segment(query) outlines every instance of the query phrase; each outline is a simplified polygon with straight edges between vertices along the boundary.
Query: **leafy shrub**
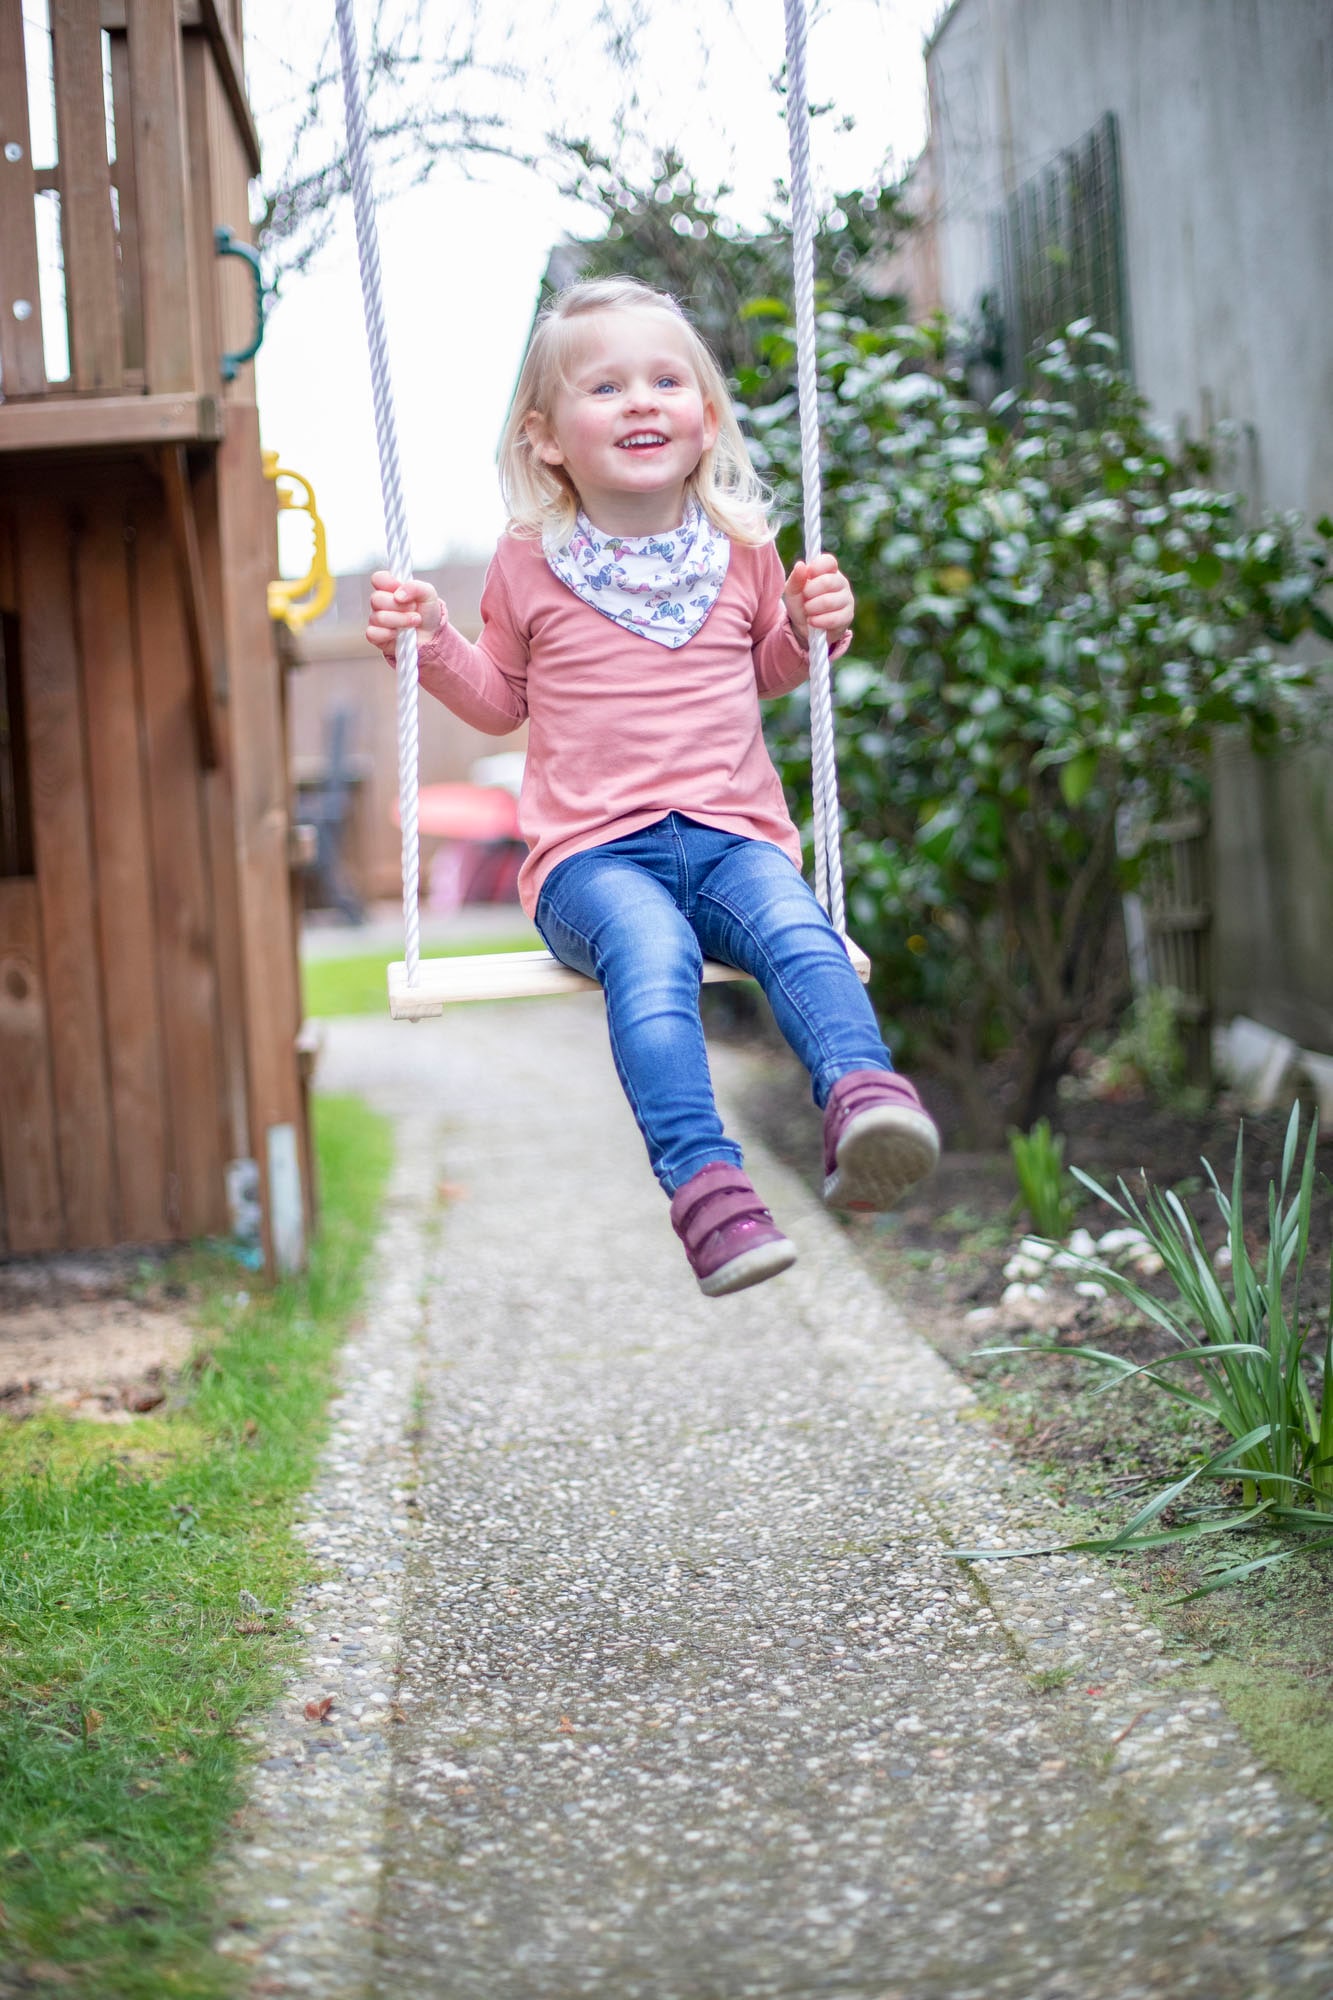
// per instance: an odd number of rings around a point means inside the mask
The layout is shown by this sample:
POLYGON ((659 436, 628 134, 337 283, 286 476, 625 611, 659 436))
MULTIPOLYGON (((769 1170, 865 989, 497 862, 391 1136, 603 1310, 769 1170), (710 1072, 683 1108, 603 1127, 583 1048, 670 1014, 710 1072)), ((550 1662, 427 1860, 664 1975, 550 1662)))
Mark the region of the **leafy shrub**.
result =
POLYGON ((1185 1049, 1179 1026, 1177 993, 1168 988, 1153 987, 1136 997, 1109 1047, 1096 1065, 1097 1073, 1112 1087, 1137 1078, 1160 1104, 1196 1109, 1203 1094, 1187 1085, 1185 1049))
MULTIPOLYGON (((876 963, 876 995, 898 1030, 914 1034, 957 1087, 977 1136, 997 1138, 1006 1119, 1025 1128, 1050 1109, 1073 1051, 1117 1016, 1126 996, 1119 898, 1137 866, 1117 852, 1117 816, 1130 807, 1142 820, 1206 785, 1207 756, 1217 727, 1238 724, 1260 749, 1296 740, 1312 728, 1315 676, 1283 650, 1308 627, 1333 636, 1318 598, 1328 579, 1328 549, 1308 540, 1291 514, 1250 526, 1242 497, 1208 487, 1208 449, 1169 441, 1150 424, 1144 402, 1116 367, 1112 342, 1080 321, 1036 357, 1031 389, 978 408, 950 360, 947 328, 876 327, 832 309, 821 315, 828 546, 835 548, 859 595, 855 646, 835 673, 851 926, 876 963), (1017 1054, 1012 1102, 997 1106, 981 1069, 998 1046, 1017 1054)), ((793 396, 750 412, 765 470, 794 502, 800 463, 793 396)), ((808 799, 808 705, 798 695, 775 715, 770 738, 791 795, 808 799)), ((781 322, 771 332, 774 368, 791 343, 781 322)), ((800 532, 789 530, 780 546, 794 555, 800 532)))

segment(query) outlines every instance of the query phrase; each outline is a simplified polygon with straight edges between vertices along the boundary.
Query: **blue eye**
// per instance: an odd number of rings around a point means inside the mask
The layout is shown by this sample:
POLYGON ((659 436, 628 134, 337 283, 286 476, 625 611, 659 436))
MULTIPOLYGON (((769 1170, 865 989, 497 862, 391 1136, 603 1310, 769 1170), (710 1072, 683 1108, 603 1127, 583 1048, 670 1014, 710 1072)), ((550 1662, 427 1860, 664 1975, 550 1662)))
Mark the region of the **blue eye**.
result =
POLYGON ((615 393, 615 384, 609 382, 605 382, 598 385, 593 389, 592 394, 597 395, 610 394, 615 393))
POLYGON ((659 376, 656 386, 660 388, 672 388, 680 386, 678 378, 670 375, 659 376))

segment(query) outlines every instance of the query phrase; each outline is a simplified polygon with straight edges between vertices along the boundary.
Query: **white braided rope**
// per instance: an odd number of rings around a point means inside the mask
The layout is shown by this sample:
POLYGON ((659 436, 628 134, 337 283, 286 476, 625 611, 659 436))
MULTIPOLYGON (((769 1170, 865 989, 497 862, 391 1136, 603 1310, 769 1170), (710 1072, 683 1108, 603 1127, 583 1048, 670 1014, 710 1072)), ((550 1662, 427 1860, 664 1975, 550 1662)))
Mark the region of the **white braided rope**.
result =
MULTIPOLYGON (((814 211, 810 167, 809 96, 806 79, 806 21, 804 0, 785 0, 787 67, 787 121, 791 174, 794 293, 796 312, 805 559, 812 560, 822 549, 821 488, 814 284, 814 211)), ((846 931, 831 677, 826 634, 812 630, 810 637, 810 706, 816 893, 839 932, 846 931)))
MULTIPOLYGON (((386 530, 388 567, 401 582, 411 576, 412 566, 401 478, 396 421, 385 329, 376 216, 352 0, 335 0, 341 58, 353 203, 371 373, 386 530)), ((418 984, 420 941, 419 888, 419 714, 417 633, 410 628, 399 634, 396 648, 398 707, 398 763, 406 982, 409 988, 418 984)))
MULTIPOLYGON (((412 574, 384 317, 377 228, 352 0, 335 0, 341 57, 353 203, 366 323, 390 570, 402 581, 412 574)), ((793 268, 796 311, 805 555, 807 562, 822 551, 822 520, 814 298, 814 214, 811 182, 804 0, 784 0, 787 50, 787 110, 793 215, 793 268)), ((813 630, 810 636, 810 679, 812 786, 817 894, 838 931, 846 930, 830 666, 826 636, 813 630)), ((418 983, 420 931, 418 647, 415 630, 406 630, 398 638, 398 753, 406 980, 409 987, 418 983)))

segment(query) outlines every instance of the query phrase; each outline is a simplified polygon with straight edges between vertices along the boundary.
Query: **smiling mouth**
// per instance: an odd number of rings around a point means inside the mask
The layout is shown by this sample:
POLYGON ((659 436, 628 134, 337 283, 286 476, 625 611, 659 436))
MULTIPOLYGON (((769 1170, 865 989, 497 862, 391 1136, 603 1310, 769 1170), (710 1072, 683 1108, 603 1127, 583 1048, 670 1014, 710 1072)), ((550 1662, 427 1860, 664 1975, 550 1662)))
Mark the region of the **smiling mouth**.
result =
POLYGON ((636 450, 664 446, 667 442, 666 438, 658 433, 645 432, 634 434, 617 442, 617 449, 636 450))

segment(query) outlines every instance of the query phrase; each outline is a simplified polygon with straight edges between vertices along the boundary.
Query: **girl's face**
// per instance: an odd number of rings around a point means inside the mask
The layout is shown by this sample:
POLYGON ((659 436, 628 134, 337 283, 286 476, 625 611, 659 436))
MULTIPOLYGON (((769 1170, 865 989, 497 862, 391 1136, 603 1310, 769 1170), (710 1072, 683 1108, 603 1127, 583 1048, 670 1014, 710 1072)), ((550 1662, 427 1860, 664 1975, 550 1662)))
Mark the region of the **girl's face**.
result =
POLYGON ((678 525, 683 515, 686 482, 718 435, 718 413, 704 399, 692 361, 688 334, 669 311, 621 310, 587 315, 580 328, 581 339, 548 417, 534 412, 527 424, 535 451, 546 464, 563 467, 576 488, 585 513, 602 532, 634 535, 665 531, 678 525))

